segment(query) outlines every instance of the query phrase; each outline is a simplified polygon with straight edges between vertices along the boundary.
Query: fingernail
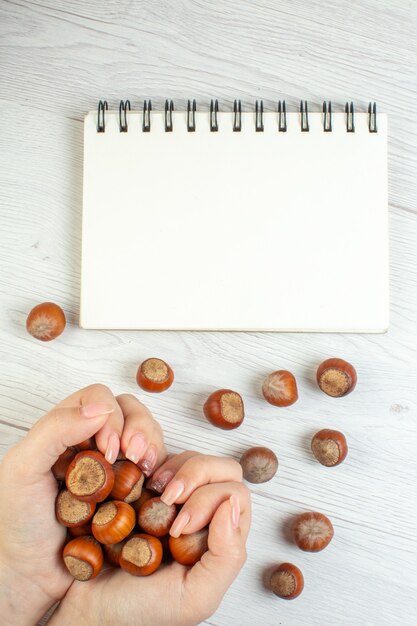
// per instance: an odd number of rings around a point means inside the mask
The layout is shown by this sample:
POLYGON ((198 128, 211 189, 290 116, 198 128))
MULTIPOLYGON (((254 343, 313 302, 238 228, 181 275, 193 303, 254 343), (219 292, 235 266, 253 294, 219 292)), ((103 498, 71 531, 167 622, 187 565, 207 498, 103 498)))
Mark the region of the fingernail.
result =
POLYGON ((174 503, 181 495, 185 489, 185 483, 181 480, 175 480, 170 483, 161 496, 161 499, 165 504, 170 505, 174 503))
POLYGON ((139 465, 146 476, 149 476, 152 472, 152 470, 156 462, 157 456, 156 450, 155 446, 151 445, 148 450, 145 457, 140 461, 139 465))
POLYGON ((144 435, 137 433, 131 437, 128 447, 126 451, 126 457, 134 463, 136 464, 141 456, 141 455, 146 447, 146 441, 144 435))
POLYGON ((112 413, 114 411, 114 407, 111 404, 102 402, 96 402, 98 403, 93 403, 81 406, 79 410, 81 416, 85 418, 90 418, 108 414, 112 413))
POLYGON ((240 519, 240 508, 239 501, 236 496, 232 495, 229 500, 231 508, 231 519, 233 528, 236 529, 238 528, 240 519))
POLYGON ((160 493, 164 490, 169 481, 173 479, 174 474, 171 470, 166 470, 160 474, 160 475, 156 480, 152 480, 150 484, 149 483, 149 488, 160 493))
POLYGON ((185 527, 189 522, 191 518, 190 513, 182 510, 178 515, 174 521, 170 529, 169 534, 173 537, 179 537, 185 527))
POLYGON ((120 444, 119 435, 115 432, 113 432, 109 435, 105 457, 108 462, 112 464, 117 457, 119 450, 120 444))

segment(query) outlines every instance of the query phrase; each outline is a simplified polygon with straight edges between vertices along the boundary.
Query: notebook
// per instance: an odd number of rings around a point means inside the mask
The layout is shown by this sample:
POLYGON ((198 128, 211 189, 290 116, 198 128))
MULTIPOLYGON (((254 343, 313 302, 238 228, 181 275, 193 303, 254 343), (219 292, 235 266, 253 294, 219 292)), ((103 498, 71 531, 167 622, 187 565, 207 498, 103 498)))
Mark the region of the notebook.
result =
POLYGON ((370 104, 368 109, 324 103, 323 110, 312 112, 303 100, 299 110, 288 110, 282 101, 275 111, 266 111, 259 100, 252 111, 244 111, 237 100, 232 111, 220 111, 216 100, 203 111, 190 101, 186 110, 177 111, 169 100, 162 111, 152 110, 149 100, 137 110, 124 100, 116 110, 109 110, 106 102, 100 101, 98 110, 86 114, 84 126, 84 181, 82 231, 82 261, 80 327, 92 329, 244 330, 259 331, 385 332, 388 328, 389 306, 388 273, 387 117, 370 104))

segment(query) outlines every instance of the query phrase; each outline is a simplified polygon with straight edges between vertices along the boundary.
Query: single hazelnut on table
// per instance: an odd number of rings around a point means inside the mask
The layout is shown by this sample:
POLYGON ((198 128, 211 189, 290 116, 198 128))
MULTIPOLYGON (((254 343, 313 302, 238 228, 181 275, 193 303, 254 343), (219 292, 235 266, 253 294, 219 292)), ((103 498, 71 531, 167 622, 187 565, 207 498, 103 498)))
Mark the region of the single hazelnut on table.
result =
POLYGON ((160 497, 153 497, 142 504, 138 513, 138 523, 145 533, 158 537, 162 537, 168 533, 177 514, 177 509, 176 504, 168 505, 161 501, 160 497))
POLYGON ((137 383, 143 390, 150 392, 161 392, 166 390, 172 385, 174 378, 174 373, 170 366, 164 361, 158 358, 151 358, 146 360, 139 366, 136 377, 137 383))
POLYGON ((356 386, 357 378, 356 370, 350 363, 338 358, 331 358, 326 360, 318 367, 316 377, 318 386, 323 392, 332 397, 342 397, 352 392, 356 386))
POLYGON ((65 546, 63 550, 63 557, 64 563, 70 574, 77 580, 84 581, 95 578, 101 570, 103 563, 103 553, 100 545, 93 537, 87 536, 82 536, 71 540, 65 546))
POLYGON ((92 520, 92 531, 93 535, 100 543, 107 544, 114 544, 121 541, 130 534, 134 527, 136 522, 136 515, 134 509, 127 503, 120 501, 109 501, 100 505, 95 514, 92 520))
POLYGON ((334 535, 334 531, 332 523, 324 514, 316 512, 307 512, 297 516, 293 522, 292 529, 294 540, 297 546, 303 551, 316 552, 323 550, 331 541, 334 535))
POLYGON ((67 448, 59 457, 52 467, 51 470, 55 477, 59 481, 64 481, 65 479, 67 469, 69 465, 77 453, 71 448, 67 448))
POLYGON ((120 559, 120 567, 132 575, 141 576, 146 576, 152 574, 160 565, 162 560, 163 552, 161 541, 156 537, 143 533, 139 533, 128 539, 122 549, 120 559))
POLYGON ((228 389, 220 389, 211 394, 206 401, 203 408, 205 417, 215 426, 227 430, 234 429, 240 426, 244 418, 244 407, 242 398, 238 393, 228 389))
POLYGON ((275 406, 284 407, 290 406, 298 400, 298 392, 296 380, 294 376, 291 372, 284 370, 280 370, 273 372, 266 377, 262 385, 262 392, 266 401, 275 406))
POLYGON ((275 595, 288 600, 293 599, 300 595, 304 587, 304 579, 301 570, 296 566, 290 563, 283 563, 276 568, 275 568, 270 577, 270 589, 275 595))
POLYGON ((314 456, 321 464, 328 467, 335 466, 343 462, 346 457, 348 452, 348 448, 345 436, 339 431, 328 429, 323 429, 314 435, 311 442, 311 448, 314 456))
POLYGON ((79 526, 72 527, 68 527, 68 531, 69 535, 73 538, 82 536, 87 535, 92 535, 91 522, 87 522, 89 523, 79 526))
POLYGON ((143 482, 144 482, 144 475, 137 465, 127 460, 115 462, 112 467, 114 474, 114 484, 110 496, 116 500, 121 500, 128 503, 138 500, 141 495, 143 482))
POLYGON ((253 447, 244 452, 240 460, 240 464, 242 467, 244 479, 252 483, 257 484, 266 482, 272 479, 276 474, 278 467, 278 460, 274 452, 268 448, 264 447, 253 447))
POLYGON ((54 339, 62 333, 66 325, 66 320, 64 312, 61 307, 54 303, 50 302, 44 302, 36 306, 30 311, 26 321, 26 327, 28 332, 34 337, 42 341, 49 341, 54 339))
POLYGON ((55 502, 56 519, 63 525, 69 527, 73 527, 85 525, 90 520, 94 514, 96 506, 95 502, 83 502, 79 500, 66 489, 59 492, 55 502))
POLYGON ((113 487, 114 481, 114 475, 112 467, 99 451, 80 451, 74 458, 67 469, 66 478, 66 486, 69 491, 80 500, 88 502, 100 502, 106 499, 113 487))
POLYGON ((183 565, 188 566, 192 566, 200 560, 203 555, 208 549, 208 531, 207 527, 190 534, 183 534, 178 537, 169 536, 169 549, 174 560, 183 565))

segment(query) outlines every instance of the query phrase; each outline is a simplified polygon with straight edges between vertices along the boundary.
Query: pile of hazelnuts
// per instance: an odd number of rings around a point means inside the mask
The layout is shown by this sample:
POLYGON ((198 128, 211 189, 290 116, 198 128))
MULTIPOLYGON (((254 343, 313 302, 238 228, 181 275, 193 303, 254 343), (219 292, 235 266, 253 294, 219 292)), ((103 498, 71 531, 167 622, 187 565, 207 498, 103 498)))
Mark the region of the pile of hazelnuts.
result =
MULTIPOLYGON (((59 522, 68 527, 68 532, 74 538, 65 545, 63 556, 66 567, 74 577, 80 580, 88 580, 97 575, 103 564, 103 551, 110 564, 124 569, 134 575, 144 576, 153 573, 164 559, 173 559, 185 565, 192 565, 198 561, 207 549, 208 528, 173 539, 168 533, 179 508, 175 504, 168 506, 148 490, 142 490, 144 478, 140 469, 130 461, 120 460, 111 466, 89 441, 79 445, 77 449, 69 449, 62 455, 53 468, 57 480, 65 483, 56 500, 56 515, 59 522)), ((294 518, 292 532, 295 543, 302 551, 317 552, 323 550, 333 538, 334 530, 331 522, 323 513, 306 512, 294 518)), ((215 426, 227 430, 238 428, 244 420, 244 404, 241 395, 231 389, 220 389, 211 394, 204 404, 203 411, 208 421, 215 426)), ((329 358, 319 366, 316 373, 317 384, 324 393, 332 397, 344 397, 356 387, 357 375, 354 366, 340 358, 329 358)), ((29 332, 41 341, 50 341, 62 333, 66 324, 64 312, 57 304, 47 302, 36 306, 29 314, 26 325, 29 332)), ((277 472, 278 460, 273 451, 265 447, 253 447, 246 451, 240 459, 244 478, 250 483, 262 483, 271 480, 277 472)), ((337 466, 346 458, 348 450, 346 439, 342 432, 330 429, 323 429, 314 435, 311 442, 311 450, 318 462, 327 467, 337 466)), ((268 375, 262 385, 262 393, 266 401, 275 406, 288 407, 298 400, 298 391, 295 376, 287 370, 277 370, 268 375)), ((163 392, 172 385, 174 378, 173 370, 166 362, 158 358, 150 358, 140 364, 136 376, 137 383, 144 390, 150 392, 163 392)), ((304 585, 303 575, 298 567, 290 563, 282 563, 273 570, 269 582, 270 589, 279 597, 292 600, 302 592, 304 585)))
POLYGON ((155 572, 163 561, 168 562, 173 559, 184 565, 194 565, 207 549, 208 530, 205 528, 197 532, 175 538, 168 534, 178 510, 177 504, 167 505, 157 496, 147 489, 143 489, 144 475, 137 465, 125 459, 116 461, 112 467, 101 453, 94 448, 94 438, 79 444, 77 449, 69 448, 62 454, 51 470, 61 486, 56 499, 55 508, 57 520, 68 529, 70 539, 66 544, 63 551, 64 564, 72 576, 78 580, 85 581, 96 577, 102 568, 105 558, 110 565, 121 568, 135 576, 146 576, 155 572))

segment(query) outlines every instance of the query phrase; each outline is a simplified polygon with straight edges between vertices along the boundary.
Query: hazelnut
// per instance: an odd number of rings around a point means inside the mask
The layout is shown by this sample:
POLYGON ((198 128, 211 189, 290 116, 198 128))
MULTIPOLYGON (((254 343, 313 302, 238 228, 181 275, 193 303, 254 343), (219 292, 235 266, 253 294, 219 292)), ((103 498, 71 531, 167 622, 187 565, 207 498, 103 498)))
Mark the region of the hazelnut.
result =
POLYGON ((244 452, 240 460, 243 472, 243 477, 249 482, 257 484, 266 482, 272 479, 276 474, 278 467, 278 460, 274 452, 268 448, 264 447, 253 447, 244 452))
POLYGON ((311 442, 311 448, 314 456, 321 464, 328 467, 335 466, 343 462, 346 457, 348 452, 348 448, 345 436, 339 431, 328 429, 323 429, 315 434, 311 442))
POLYGON ((332 397, 342 397, 352 392, 356 385, 357 379, 356 371, 352 365, 342 359, 336 358, 331 358, 324 361, 318 368, 316 376, 318 386, 323 392, 332 397))

